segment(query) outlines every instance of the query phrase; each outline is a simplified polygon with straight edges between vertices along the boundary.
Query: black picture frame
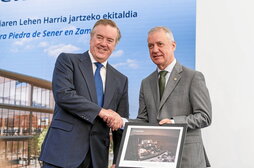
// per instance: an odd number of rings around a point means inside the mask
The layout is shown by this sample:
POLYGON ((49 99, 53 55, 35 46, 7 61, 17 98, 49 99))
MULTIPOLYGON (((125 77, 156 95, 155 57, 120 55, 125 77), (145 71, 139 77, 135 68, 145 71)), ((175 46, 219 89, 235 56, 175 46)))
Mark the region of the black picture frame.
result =
POLYGON ((144 123, 136 123, 130 122, 125 125, 122 138, 116 165, 117 168, 180 168, 183 147, 187 129, 187 124, 169 124, 160 126, 152 124, 144 123))

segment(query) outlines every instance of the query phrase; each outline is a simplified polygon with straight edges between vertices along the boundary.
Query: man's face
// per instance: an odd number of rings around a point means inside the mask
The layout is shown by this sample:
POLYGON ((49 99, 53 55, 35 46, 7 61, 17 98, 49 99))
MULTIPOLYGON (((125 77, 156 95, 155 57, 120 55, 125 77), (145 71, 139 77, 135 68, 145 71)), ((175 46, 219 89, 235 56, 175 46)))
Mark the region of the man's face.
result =
POLYGON ((98 25, 94 28, 94 32, 91 36, 90 43, 90 51, 92 54, 95 60, 102 63, 103 62, 107 60, 108 58, 112 53, 115 48, 117 42, 116 41, 116 40, 118 36, 117 29, 108 25, 98 25))
POLYGON ((154 63, 158 66, 158 68, 162 70, 166 68, 174 59, 174 52, 176 47, 176 43, 169 40, 169 39, 166 34, 163 30, 160 30, 156 31, 149 33, 148 38, 148 45, 150 56, 150 57, 154 63))

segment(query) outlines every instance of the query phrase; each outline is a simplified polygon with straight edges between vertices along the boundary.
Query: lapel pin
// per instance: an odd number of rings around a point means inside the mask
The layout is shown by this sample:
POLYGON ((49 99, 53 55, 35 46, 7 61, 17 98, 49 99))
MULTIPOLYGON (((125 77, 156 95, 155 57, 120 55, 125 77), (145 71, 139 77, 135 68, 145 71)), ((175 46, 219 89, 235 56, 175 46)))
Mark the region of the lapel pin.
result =
POLYGON ((177 79, 175 76, 174 80, 176 81, 177 79))

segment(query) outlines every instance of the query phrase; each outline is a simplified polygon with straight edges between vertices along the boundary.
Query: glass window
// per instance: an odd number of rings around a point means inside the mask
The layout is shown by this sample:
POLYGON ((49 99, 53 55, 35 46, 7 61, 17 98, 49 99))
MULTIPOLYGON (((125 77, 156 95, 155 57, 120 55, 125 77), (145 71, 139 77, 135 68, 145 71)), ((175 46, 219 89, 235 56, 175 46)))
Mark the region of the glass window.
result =
POLYGON ((5 77, 4 88, 4 94, 3 99, 4 97, 4 103, 8 104, 9 103, 10 95, 10 79, 6 78, 5 77))
POLYGON ((4 77, 1 77, 0 75, 0 103, 3 103, 4 97, 4 77))

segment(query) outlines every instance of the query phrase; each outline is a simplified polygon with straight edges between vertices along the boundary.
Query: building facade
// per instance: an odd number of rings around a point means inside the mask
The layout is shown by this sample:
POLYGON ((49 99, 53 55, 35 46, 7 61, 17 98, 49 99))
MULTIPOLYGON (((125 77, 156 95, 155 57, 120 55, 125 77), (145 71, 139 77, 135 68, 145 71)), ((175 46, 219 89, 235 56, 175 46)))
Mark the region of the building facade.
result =
POLYGON ((0 69, 0 167, 36 167, 38 166, 39 145, 38 138, 42 131, 46 129, 50 123, 53 115, 54 101, 51 89, 51 82, 41 79, 4 70, 0 69))

